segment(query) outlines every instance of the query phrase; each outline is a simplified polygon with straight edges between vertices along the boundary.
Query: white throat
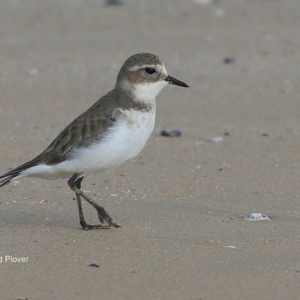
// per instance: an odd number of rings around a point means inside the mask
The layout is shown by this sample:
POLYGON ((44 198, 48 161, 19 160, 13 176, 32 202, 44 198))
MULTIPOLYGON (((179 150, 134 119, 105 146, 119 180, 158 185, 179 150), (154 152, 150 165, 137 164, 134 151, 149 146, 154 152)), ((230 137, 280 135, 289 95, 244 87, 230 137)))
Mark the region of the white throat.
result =
POLYGON ((134 85, 133 93, 136 99, 141 100, 152 100, 156 98, 156 97, 165 86, 169 84, 166 81, 162 80, 163 81, 151 82, 146 82, 134 85))

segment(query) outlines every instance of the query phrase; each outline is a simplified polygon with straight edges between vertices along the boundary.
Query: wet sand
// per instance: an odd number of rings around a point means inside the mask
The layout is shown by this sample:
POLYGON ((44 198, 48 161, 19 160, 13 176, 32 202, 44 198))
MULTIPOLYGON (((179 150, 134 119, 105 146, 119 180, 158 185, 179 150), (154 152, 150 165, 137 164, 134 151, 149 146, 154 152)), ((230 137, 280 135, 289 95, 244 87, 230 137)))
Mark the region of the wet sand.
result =
MULTIPOLYGON (((80 229, 74 197, 65 180, 49 181, 28 178, 0 189, 0 279, 0 299, 187 299, 298 299, 300 287, 300 192, 299 188, 300 168, 299 92, 300 4, 297 0, 277 1, 273 0, 165 1, 124 1, 122 5, 106 5, 103 1, 64 0, 59 2, 14 0, 0 2, 0 162, 0 174, 38 155, 66 125, 113 87, 119 69, 126 58, 137 52, 153 52, 163 59, 169 74, 188 83, 190 89, 167 86, 157 98, 157 120, 155 130, 144 150, 135 160, 107 173, 86 179, 82 187, 122 225, 121 229, 85 231, 80 229), (254 212, 266 213, 272 220, 259 222, 245 222, 243 217, 254 212), (162 129, 180 129, 183 136, 171 138, 159 136, 162 129)), ((90 223, 97 222, 95 211, 87 204, 83 205, 86 218, 90 223)))

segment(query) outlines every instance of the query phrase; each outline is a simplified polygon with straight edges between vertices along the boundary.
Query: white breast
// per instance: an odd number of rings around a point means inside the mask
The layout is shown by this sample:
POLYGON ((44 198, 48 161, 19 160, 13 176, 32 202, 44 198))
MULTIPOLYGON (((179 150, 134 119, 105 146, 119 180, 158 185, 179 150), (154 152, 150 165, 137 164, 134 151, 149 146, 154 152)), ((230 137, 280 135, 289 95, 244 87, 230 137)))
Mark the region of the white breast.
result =
POLYGON ((59 169, 67 170, 71 173, 82 173, 86 174, 95 173, 105 169, 118 166, 124 162, 137 156, 145 145, 154 128, 155 120, 155 107, 149 112, 144 112, 133 110, 120 110, 121 115, 115 125, 109 129, 106 135, 97 142, 95 142, 88 147, 84 148, 74 149, 70 154, 67 161, 61 163, 56 166, 59 169))

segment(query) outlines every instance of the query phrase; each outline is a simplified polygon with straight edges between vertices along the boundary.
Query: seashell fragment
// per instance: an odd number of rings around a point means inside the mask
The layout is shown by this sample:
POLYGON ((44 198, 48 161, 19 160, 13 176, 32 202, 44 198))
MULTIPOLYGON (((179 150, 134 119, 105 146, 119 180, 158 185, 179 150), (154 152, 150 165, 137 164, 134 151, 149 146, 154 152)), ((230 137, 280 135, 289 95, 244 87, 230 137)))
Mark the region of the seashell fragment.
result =
POLYGON ((267 215, 260 213, 252 213, 248 215, 244 218, 244 221, 269 221, 270 219, 267 215))

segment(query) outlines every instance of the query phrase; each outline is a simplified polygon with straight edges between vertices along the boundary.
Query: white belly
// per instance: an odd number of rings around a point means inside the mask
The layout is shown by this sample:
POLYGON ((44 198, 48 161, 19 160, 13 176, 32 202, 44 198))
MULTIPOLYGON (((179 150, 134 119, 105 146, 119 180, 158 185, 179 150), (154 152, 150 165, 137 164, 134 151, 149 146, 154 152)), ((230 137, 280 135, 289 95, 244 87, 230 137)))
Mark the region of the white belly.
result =
POLYGON ((153 130, 155 122, 155 108, 150 112, 142 112, 133 110, 127 111, 123 111, 121 116, 113 127, 109 130, 108 134, 97 142, 95 142, 86 148, 74 149, 70 154, 67 161, 61 163, 56 167, 59 169, 64 169, 69 171, 72 173, 83 173, 87 175, 89 174, 98 172, 104 169, 115 167, 130 159, 136 157, 144 147, 153 130))

